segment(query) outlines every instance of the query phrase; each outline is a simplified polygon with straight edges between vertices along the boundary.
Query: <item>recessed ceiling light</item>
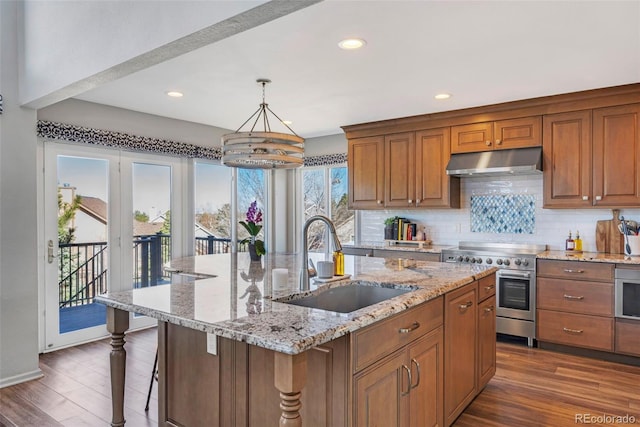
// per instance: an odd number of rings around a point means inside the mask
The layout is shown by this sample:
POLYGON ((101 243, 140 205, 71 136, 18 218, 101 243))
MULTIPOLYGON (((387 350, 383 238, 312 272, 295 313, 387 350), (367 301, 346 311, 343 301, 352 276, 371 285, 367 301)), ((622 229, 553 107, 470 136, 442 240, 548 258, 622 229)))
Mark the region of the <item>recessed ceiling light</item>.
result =
POLYGON ((366 41, 362 39, 356 38, 348 38, 340 41, 338 44, 339 47, 345 50, 351 50, 358 49, 362 47, 366 44, 366 41))
POLYGON ((178 98, 183 97, 183 93, 182 92, 174 91, 169 91, 165 93, 167 94, 166 95, 170 97, 178 98))
POLYGON ((449 99, 451 96, 451 94, 445 93, 439 93, 441 94, 436 94, 434 97, 435 99, 440 100, 449 99))

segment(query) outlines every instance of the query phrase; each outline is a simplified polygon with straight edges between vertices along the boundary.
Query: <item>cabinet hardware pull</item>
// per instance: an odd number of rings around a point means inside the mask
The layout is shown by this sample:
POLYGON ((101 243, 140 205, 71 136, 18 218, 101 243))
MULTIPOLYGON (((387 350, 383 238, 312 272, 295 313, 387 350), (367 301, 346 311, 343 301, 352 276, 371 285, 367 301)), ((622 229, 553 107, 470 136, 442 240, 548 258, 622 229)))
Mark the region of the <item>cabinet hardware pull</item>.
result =
POLYGON ((494 310, 494 306, 492 304, 491 306, 484 308, 484 311, 488 313, 493 311, 494 310))
POLYGON ((487 291, 490 291, 495 288, 493 287, 496 285, 492 285, 488 286, 484 288, 486 292, 487 291))
POLYGON ((567 333, 572 333, 579 334, 583 333, 583 330, 572 329, 564 327, 563 326, 563 331, 567 333))
POLYGON ((564 269, 564 272, 569 273, 577 273, 579 274, 584 273, 584 270, 578 270, 568 269, 564 269))
POLYGON ((496 141, 496 145, 501 145, 502 143, 501 139, 497 139, 496 141))
POLYGON ((582 200, 584 201, 588 201, 589 199, 589 197, 587 196, 582 196, 582 200))
POLYGON ((491 141, 487 140, 486 142, 486 146, 491 146, 491 141))
POLYGON ((413 200, 411 199, 409 199, 408 202, 410 204, 412 204, 413 200))
POLYGON ((473 302, 471 301, 469 301, 465 304, 458 305, 460 310, 465 310, 473 305, 473 302))
POLYGON ((419 322, 414 322, 410 327, 406 328, 400 328, 398 331, 399 333, 404 334, 409 333, 419 328, 420 326, 419 322))
POLYGON ((602 200, 602 196, 596 196, 596 201, 601 201, 602 200))
POLYGON ((400 395, 405 396, 409 394, 411 390, 411 382, 412 384, 411 372, 409 368, 405 365, 403 363, 402 367, 405 371, 406 370, 408 377, 408 387, 406 392, 403 391, 400 395))
POLYGON ((382 200, 377 200, 377 204, 381 205, 383 203, 382 200))
POLYGON ((418 387, 420 383, 420 376, 421 378, 420 370, 420 366, 418 362, 417 362, 415 358, 412 358, 411 361, 412 365, 415 364, 417 372, 417 379, 415 385, 413 384, 411 385, 411 389, 418 387))
POLYGON ((564 298, 570 300, 583 300, 584 298, 584 296, 575 296, 564 294, 564 298))
POLYGON ((419 204, 421 201, 421 199, 416 199, 416 204, 419 204))

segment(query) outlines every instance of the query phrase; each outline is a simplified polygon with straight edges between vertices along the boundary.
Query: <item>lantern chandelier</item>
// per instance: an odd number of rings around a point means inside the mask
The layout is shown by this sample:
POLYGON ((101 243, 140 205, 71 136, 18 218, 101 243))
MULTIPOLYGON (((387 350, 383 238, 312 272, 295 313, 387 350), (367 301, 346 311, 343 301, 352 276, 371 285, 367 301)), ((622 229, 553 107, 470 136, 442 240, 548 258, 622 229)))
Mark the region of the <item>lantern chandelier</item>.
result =
POLYGON ((304 139, 298 135, 271 110, 265 100, 265 84, 272 82, 268 79, 258 79, 257 83, 262 84, 262 102, 257 110, 233 133, 222 135, 222 164, 233 167, 256 169, 289 168, 295 168, 303 165, 304 139), (292 133, 284 133, 272 132, 267 113, 270 113, 292 133), (255 118, 251 130, 241 132, 242 127, 255 118), (263 126, 263 131, 255 131, 256 126, 261 121, 263 126))

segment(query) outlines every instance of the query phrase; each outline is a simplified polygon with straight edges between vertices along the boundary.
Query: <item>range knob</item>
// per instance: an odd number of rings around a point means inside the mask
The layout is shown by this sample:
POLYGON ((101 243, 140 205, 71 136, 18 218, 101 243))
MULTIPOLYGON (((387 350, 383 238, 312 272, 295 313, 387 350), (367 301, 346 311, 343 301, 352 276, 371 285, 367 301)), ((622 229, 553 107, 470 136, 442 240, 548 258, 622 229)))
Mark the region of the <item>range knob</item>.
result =
POLYGON ((502 259, 497 259, 496 262, 497 265, 502 265, 503 262, 502 259))
POLYGON ((529 261, 526 259, 524 259, 522 263, 523 266, 527 266, 529 265, 529 261))
POLYGON ((493 262, 492 258, 487 258, 486 261, 486 263, 490 265, 490 264, 494 263, 493 262))
POLYGON ((478 264, 482 264, 482 258, 477 258, 476 261, 478 264))
POLYGON ((462 262, 463 261, 463 257, 461 256, 457 256, 456 259, 458 262, 462 262))
POLYGON ((510 264, 510 263, 509 259, 505 259, 504 261, 504 265, 507 266, 511 265, 510 264))
POLYGON ((516 265, 520 265, 521 263, 521 259, 517 258, 517 260, 516 258, 514 262, 515 264, 516 265))
POLYGON ((471 257, 469 261, 471 262, 469 263, 475 263, 476 261, 475 257, 471 257))
POLYGON ((465 256, 464 260, 465 262, 469 262, 469 258, 470 260, 469 256, 465 256))

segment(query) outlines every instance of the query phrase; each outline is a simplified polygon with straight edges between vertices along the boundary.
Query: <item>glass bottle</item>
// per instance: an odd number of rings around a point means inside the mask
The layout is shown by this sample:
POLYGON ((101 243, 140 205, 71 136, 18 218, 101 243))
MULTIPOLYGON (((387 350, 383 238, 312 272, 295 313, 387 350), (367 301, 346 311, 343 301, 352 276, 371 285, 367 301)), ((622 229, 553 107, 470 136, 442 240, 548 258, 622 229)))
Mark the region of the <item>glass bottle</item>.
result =
POLYGON ((565 250, 568 251, 574 251, 575 249, 575 242, 572 237, 571 231, 569 231, 569 234, 567 240, 566 238, 565 246, 565 250))
POLYGON ((342 276, 345 274, 344 271, 344 255, 342 251, 337 250, 333 252, 334 271, 334 275, 337 276, 342 276))
POLYGON ((576 237, 574 241, 574 250, 577 252, 581 252, 583 251, 582 247, 583 243, 581 238, 580 237, 579 231, 576 231, 576 237))

